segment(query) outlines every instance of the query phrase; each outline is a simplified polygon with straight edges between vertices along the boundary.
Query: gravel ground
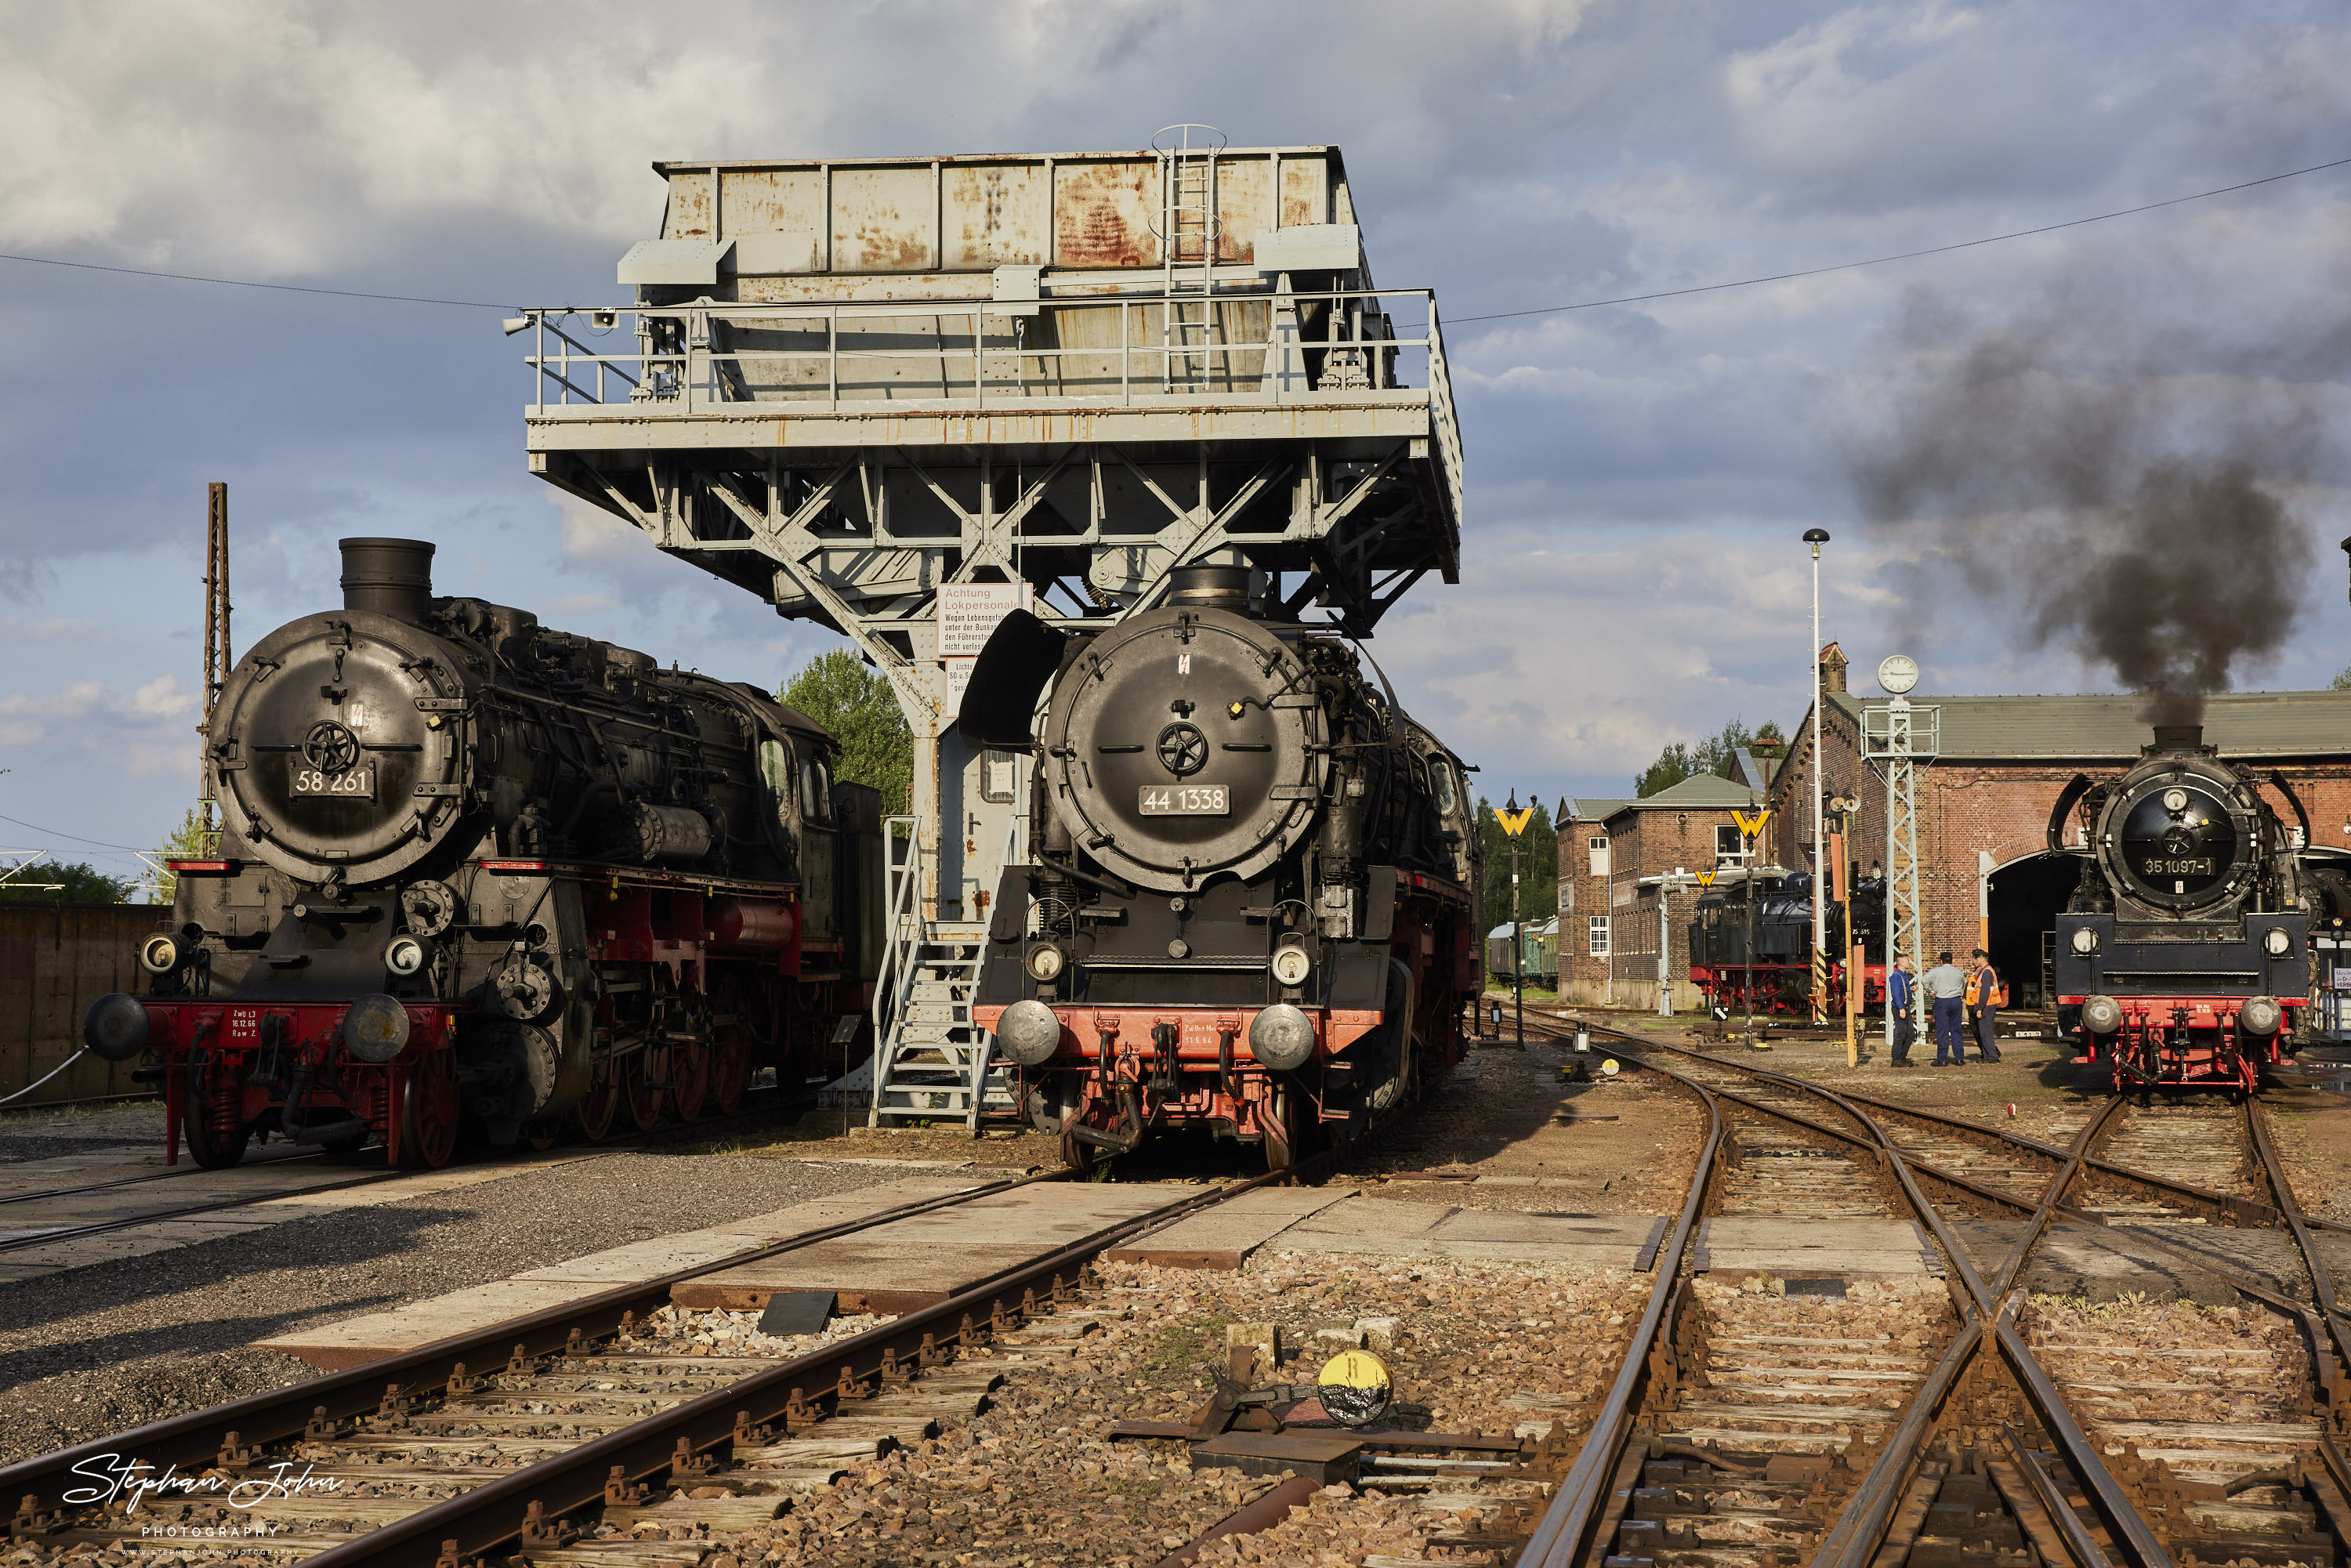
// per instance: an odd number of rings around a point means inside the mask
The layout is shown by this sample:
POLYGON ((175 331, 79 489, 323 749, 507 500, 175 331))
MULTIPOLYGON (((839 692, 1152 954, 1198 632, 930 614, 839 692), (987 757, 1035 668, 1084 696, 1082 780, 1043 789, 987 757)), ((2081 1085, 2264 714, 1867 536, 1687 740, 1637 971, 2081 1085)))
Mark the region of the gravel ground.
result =
POLYGON ((2151 1301, 2135 1298, 2096 1304, 2076 1297, 2032 1296, 2026 1333, 2038 1358, 2061 1383, 2074 1386, 2076 1406, 2090 1419, 2232 1423, 2301 1420, 2309 1411, 2311 1381, 2306 1353, 2298 1332, 2280 1315, 2254 1305, 2205 1306, 2188 1301, 2151 1301))
POLYGON ((165 1129, 164 1107, 159 1100, 129 1103, 30 1108, 0 1113, 0 1166, 66 1155, 106 1153, 119 1147, 141 1153, 152 1152, 160 1166, 165 1129))
POLYGON ((0 1462, 28 1457, 175 1413, 317 1377, 318 1371, 276 1353, 245 1348, 253 1340, 423 1299, 638 1239, 695 1229, 903 1176, 904 1166, 825 1165, 666 1152, 622 1151, 576 1164, 263 1229, 0 1287, 0 1462))
MULTIPOLYGON (((1614 1270, 1573 1275, 1449 1261, 1363 1262, 1334 1277, 1324 1259, 1281 1255, 1257 1260, 1240 1275, 1107 1264, 1101 1306, 1128 1314, 1088 1340, 1085 1351, 1013 1370, 984 1415, 813 1493, 769 1532, 727 1541, 704 1568, 814 1564, 856 1568, 950 1563, 973 1568, 1071 1562, 1121 1567, 1155 1560, 1277 1483, 1224 1469, 1192 1469, 1182 1446, 1172 1442, 1110 1443, 1101 1435, 1118 1418, 1188 1419, 1207 1396, 1230 1322, 1277 1322, 1290 1343, 1366 1316, 1398 1319, 1389 1354, 1405 1426, 1494 1432, 1563 1417, 1574 1432, 1635 1323, 1647 1282, 1614 1270)), ((1426 1508, 1411 1483, 1328 1488, 1271 1531, 1210 1549, 1203 1563, 1357 1563, 1369 1552, 1416 1558, 1446 1533, 1479 1526, 1460 1507, 1426 1508)), ((1530 1483, 1447 1478, 1446 1494, 1478 1494, 1467 1511, 1492 1521, 1511 1500, 1533 1497, 1530 1483)), ((705 1313, 702 1329, 724 1343, 743 1333, 750 1314, 705 1313)), ((1320 1350, 1307 1350, 1282 1375, 1311 1380, 1320 1350)))

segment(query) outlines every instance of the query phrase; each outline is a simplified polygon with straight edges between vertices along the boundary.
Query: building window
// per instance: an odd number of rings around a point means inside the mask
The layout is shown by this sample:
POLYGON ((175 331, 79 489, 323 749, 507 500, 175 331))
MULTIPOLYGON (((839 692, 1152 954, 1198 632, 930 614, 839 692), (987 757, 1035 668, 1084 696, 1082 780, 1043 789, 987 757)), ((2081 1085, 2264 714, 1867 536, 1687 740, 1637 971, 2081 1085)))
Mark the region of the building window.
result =
POLYGON ((1610 916, 1593 916, 1587 918, 1588 947, 1590 955, 1594 957, 1607 957, 1611 954, 1610 916))
POLYGON ((1591 836, 1587 841, 1589 859, 1588 874, 1594 876, 1606 876, 1610 874, 1609 838, 1604 834, 1591 836))
POLYGON ((1572 912, 1573 907, 1573 883, 1572 880, 1562 880, 1557 885, 1559 913, 1564 915, 1572 912))
POLYGON ((1722 824, 1716 827, 1716 862, 1719 867, 1745 864, 1746 855, 1742 848, 1740 831, 1734 824, 1722 824))

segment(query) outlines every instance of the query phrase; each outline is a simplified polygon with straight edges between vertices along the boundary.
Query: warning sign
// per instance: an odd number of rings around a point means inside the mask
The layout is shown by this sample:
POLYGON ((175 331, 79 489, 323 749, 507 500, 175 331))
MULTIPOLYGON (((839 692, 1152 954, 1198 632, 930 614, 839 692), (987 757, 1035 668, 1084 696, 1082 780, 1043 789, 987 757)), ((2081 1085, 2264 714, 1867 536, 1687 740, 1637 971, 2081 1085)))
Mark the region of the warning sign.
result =
POLYGON ((1012 611, 1030 609, 1030 590, 1027 583, 956 583, 941 585, 936 592, 935 613, 939 658, 948 661, 974 658, 979 654, 1000 621, 1012 611))

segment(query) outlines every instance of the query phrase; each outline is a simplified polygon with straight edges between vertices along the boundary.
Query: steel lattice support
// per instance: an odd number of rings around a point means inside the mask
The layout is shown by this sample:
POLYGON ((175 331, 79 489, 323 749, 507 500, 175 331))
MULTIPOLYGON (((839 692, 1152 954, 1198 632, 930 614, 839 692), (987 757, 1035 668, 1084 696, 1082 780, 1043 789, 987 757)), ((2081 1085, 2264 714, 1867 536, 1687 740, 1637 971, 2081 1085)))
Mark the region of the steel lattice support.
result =
MULTIPOLYGON (((1886 704, 1863 710, 1865 757, 1886 784, 1886 851, 1887 907, 1886 966, 1890 973, 1896 955, 1909 955, 1920 974, 1924 969, 1923 875, 1917 818, 1917 770, 1931 762, 1939 748, 1939 708, 1914 706, 1898 695, 1886 704)), ((1913 1016, 1922 1040, 1928 1028, 1924 991, 1914 983, 1912 996, 1913 1016)), ((1892 1017, 1889 985, 1886 1021, 1890 1031, 1892 1017)))
POLYGON ((234 662, 231 651, 227 490, 225 482, 211 482, 208 486, 204 668, 199 691, 203 711, 200 725, 200 820, 204 836, 203 852, 209 854, 215 849, 217 830, 215 788, 209 745, 212 714, 234 662))

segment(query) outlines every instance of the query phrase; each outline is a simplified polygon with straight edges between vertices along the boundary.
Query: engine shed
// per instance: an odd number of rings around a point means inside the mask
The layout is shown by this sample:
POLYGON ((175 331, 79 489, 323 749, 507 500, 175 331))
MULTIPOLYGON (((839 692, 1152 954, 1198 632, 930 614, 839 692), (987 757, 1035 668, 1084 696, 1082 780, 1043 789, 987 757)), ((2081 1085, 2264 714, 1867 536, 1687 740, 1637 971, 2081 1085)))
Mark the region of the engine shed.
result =
POLYGON ((872 1117, 978 1115, 987 1059, 969 1001, 1000 866, 1020 861, 1026 761, 965 744, 953 728, 974 660, 997 622, 1016 608, 1072 629, 1102 629, 1164 602, 1180 566, 1245 565, 1289 613, 1312 605, 1358 636, 1424 575, 1458 579, 1464 461, 1434 292, 1375 283, 1345 162, 1335 146, 1232 148, 1207 127, 1171 127, 1143 151, 846 159, 677 160, 653 164, 666 191, 657 231, 619 258, 612 303, 530 308, 510 322, 531 371, 525 447, 532 473, 641 528, 654 546, 794 616, 843 632, 891 682, 916 740, 909 851, 892 871, 892 941, 877 1002, 872 1117))
MULTIPOLYGON (((1940 743, 1933 761, 1917 767, 1917 818, 1927 964, 1944 947, 1962 956, 1982 945, 2009 986, 2011 1008, 2044 1008, 2052 992, 2050 938, 2081 873, 2079 823, 2065 828, 2066 842, 2053 853, 2046 840, 2052 807, 2076 773, 2110 778, 2135 765, 2154 737, 2144 695, 1913 695, 1912 704, 1939 709, 1940 743)), ((2284 691, 2216 694, 2204 699, 2201 739, 2224 759, 2257 777, 2261 794, 2302 839, 2303 864, 2314 871, 2351 876, 2351 692, 2284 691)), ((1865 695, 1847 691, 1841 659, 1823 664, 1823 774, 1830 795, 1856 795, 1861 802, 1850 851, 1865 876, 1886 858, 1887 791, 1861 754, 1865 695)), ((1772 858, 1796 870, 1810 869, 1814 722, 1810 714, 1792 735, 1787 764, 1772 778, 1765 802, 1774 809, 1766 839, 1772 858)), ((2314 921, 2312 935, 2326 939, 2342 935, 2314 921)))

